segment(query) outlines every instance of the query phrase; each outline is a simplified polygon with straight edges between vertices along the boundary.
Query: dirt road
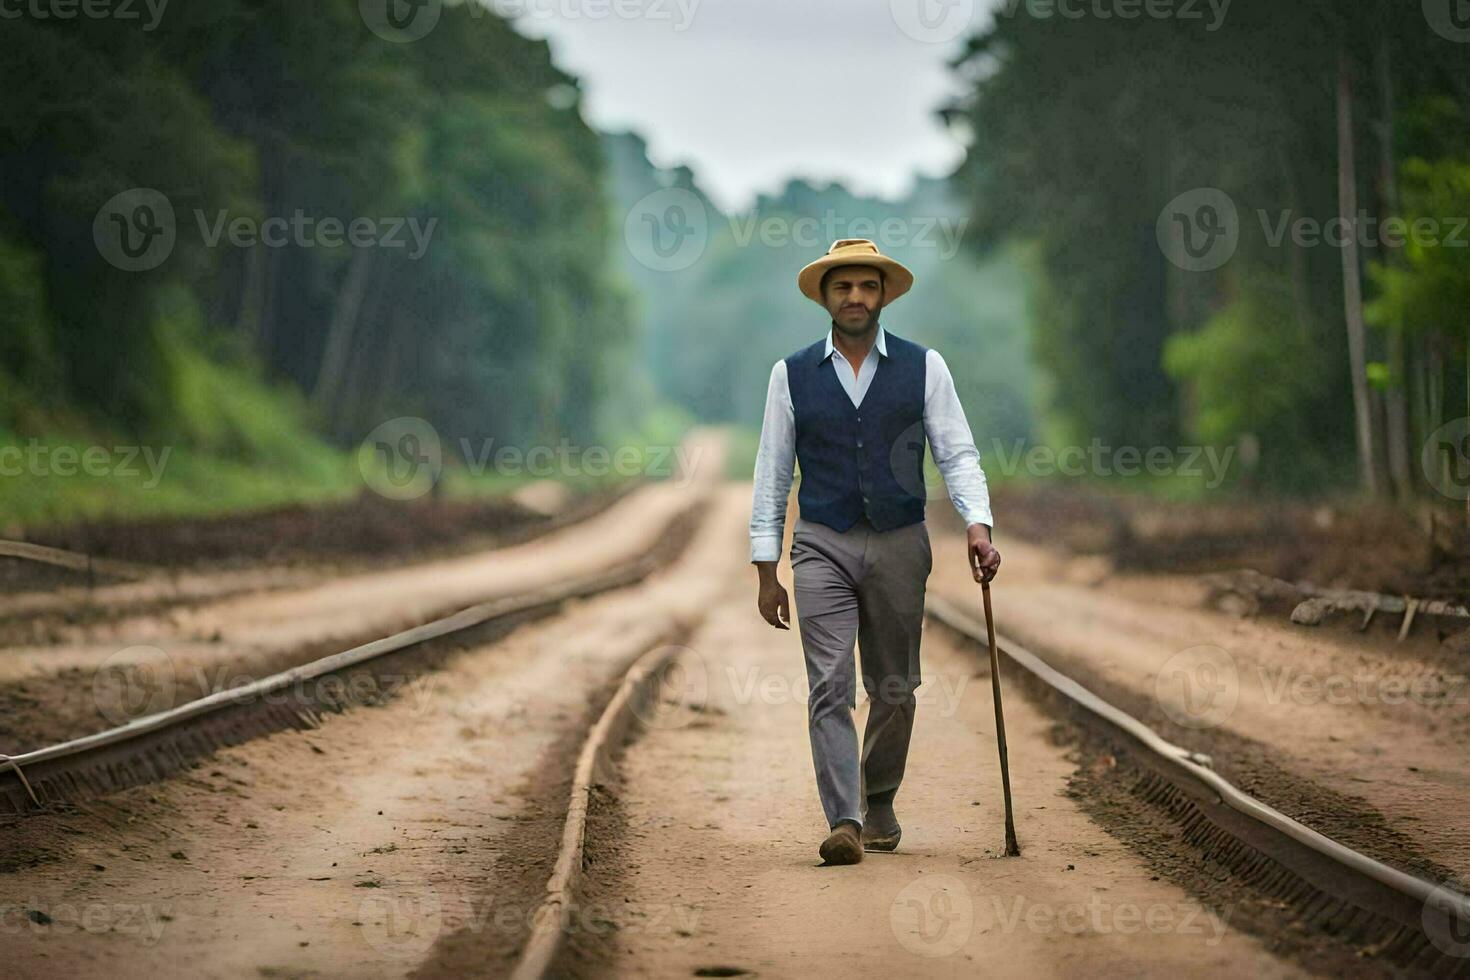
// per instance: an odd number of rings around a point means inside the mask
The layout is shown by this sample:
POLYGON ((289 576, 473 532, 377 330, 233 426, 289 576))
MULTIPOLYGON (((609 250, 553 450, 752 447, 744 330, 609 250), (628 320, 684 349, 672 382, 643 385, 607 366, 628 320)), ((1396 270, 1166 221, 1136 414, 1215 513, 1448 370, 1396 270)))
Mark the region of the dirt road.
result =
MULTIPOLYGON (((1004 542, 1005 569, 994 590, 1000 630, 1183 745, 1209 753, 1223 775, 1287 813, 1384 861, 1439 880, 1470 873, 1470 825, 1462 817, 1470 807, 1470 690, 1465 665, 1456 670, 1379 637, 1361 637, 1339 629, 1298 627, 1278 618, 1244 619, 1200 607, 1204 590, 1193 578, 1162 576, 1101 576, 1093 560, 1076 560, 1014 540, 1004 542)), ((977 610, 975 587, 964 571, 962 536, 937 535, 931 591, 977 610)))
POLYGON ((990 683, 974 658, 929 632, 908 776, 897 802, 905 835, 898 853, 871 855, 854 867, 820 868, 816 848, 826 831, 816 794, 805 725, 805 678, 797 633, 774 631, 753 615, 753 587, 748 581, 725 598, 693 638, 671 678, 664 709, 626 754, 615 808, 603 818, 603 834, 620 842, 597 852, 591 908, 617 926, 601 934, 589 925, 578 935, 572 967, 582 976, 672 977, 737 975, 735 970, 764 977, 1065 976, 1298 975, 1218 914, 1159 878, 1093 823, 1066 794, 1073 763, 1050 739, 1051 723, 1015 693, 1006 705, 1024 855, 1013 860, 998 857, 1003 838, 990 683))
POLYGON ((681 561, 643 586, 582 602, 550 621, 523 628, 499 643, 465 652, 444 670, 411 683, 387 706, 330 717, 314 733, 282 733, 221 754, 185 777, 123 793, 70 814, 42 817, 0 831, 0 868, 39 853, 47 859, 2 876, 7 968, 17 976, 124 977, 193 976, 461 976, 480 971, 501 975, 531 922, 559 836, 571 761, 589 720, 623 670, 645 650, 676 641, 717 596, 728 595, 745 562, 730 545, 749 498, 724 492, 681 561))
MULTIPOLYGON (((405 686, 389 705, 328 717, 317 731, 281 733, 220 754, 185 775, 78 807, 0 827, 0 914, 8 969, 23 977, 293 976, 437 977, 503 974, 529 929, 558 841, 572 760, 584 731, 623 669, 651 646, 682 647, 657 708, 643 712, 644 734, 625 752, 617 779, 599 787, 588 836, 586 900, 569 921, 562 971, 585 976, 830 976, 1298 975, 1297 964, 1274 957, 1257 921, 1247 933, 1229 904, 1203 904, 1124 840, 1111 835, 1077 790, 1080 754, 1069 733, 1016 691, 1006 702, 1023 858, 1001 859, 1001 808, 988 677, 974 651, 929 630, 910 772, 897 804, 905 830, 901 851, 842 868, 819 868, 816 847, 824 834, 805 733, 805 678, 797 633, 773 631, 757 618, 747 553, 748 485, 720 487, 678 564, 638 587, 569 606, 561 614, 465 652, 405 686)), ((1267 662, 1273 628, 1195 609, 1184 591, 1125 579, 1094 587, 1071 584, 1078 570, 1041 550, 1009 543, 1004 581, 995 588, 1001 627, 1142 707, 1138 712, 1207 743, 1228 776, 1234 766, 1274 790, 1287 766, 1300 766, 1329 787, 1351 779, 1308 757, 1302 746, 1336 746, 1347 766, 1363 746, 1334 742, 1331 712, 1297 712, 1311 728, 1294 746, 1288 720, 1242 678, 1234 706, 1213 728, 1186 728, 1149 692, 1177 650, 1223 638, 1241 645, 1236 670, 1267 662)), ((934 588, 973 603, 961 541, 936 530, 934 588)), ((587 529, 566 544, 542 541, 525 559, 575 563, 587 529)), ((1386 746, 1377 766, 1392 766, 1391 752, 1447 750, 1405 720, 1403 746, 1386 746)), ((1347 655, 1323 633, 1313 649, 1325 664, 1347 655)), ((1414 837, 1426 851, 1455 832, 1414 837)), ((1365 728, 1396 715, 1360 712, 1365 728)))
POLYGON ((722 473, 723 450, 718 434, 702 433, 692 438, 687 457, 698 462, 693 472, 639 489, 589 520, 519 545, 306 584, 299 588, 259 592, 159 614, 131 617, 80 629, 68 642, 0 649, 0 751, 11 754, 119 725, 143 713, 152 713, 423 622, 478 603, 613 568, 641 557, 663 540, 673 521, 706 498, 722 473), (129 688, 124 697, 111 689, 121 684, 129 688))

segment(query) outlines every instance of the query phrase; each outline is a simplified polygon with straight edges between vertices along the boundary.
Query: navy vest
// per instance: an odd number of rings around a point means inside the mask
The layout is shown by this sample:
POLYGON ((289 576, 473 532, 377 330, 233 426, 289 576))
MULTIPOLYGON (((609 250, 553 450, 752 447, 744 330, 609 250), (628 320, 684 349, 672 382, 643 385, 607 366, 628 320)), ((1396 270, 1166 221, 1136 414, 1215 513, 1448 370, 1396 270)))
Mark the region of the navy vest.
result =
POLYGON ((881 532, 924 520, 926 496, 923 468, 925 437, 923 425, 927 349, 885 332, 886 358, 874 347, 867 356, 879 359, 877 370, 860 406, 855 407, 825 355, 826 338, 786 358, 787 376, 795 415, 796 453, 801 475, 798 499, 801 517, 846 532, 864 515, 881 532))

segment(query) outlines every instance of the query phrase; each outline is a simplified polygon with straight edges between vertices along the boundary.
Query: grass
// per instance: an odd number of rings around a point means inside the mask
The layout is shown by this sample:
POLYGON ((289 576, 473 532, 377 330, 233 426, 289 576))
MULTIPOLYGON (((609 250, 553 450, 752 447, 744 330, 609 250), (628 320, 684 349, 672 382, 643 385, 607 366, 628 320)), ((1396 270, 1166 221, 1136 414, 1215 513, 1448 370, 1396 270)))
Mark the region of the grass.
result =
MULTIPOLYGON (((72 432, 35 439, 0 430, 0 536, 19 537, 25 527, 68 525, 88 521, 207 517, 299 505, 347 502, 379 485, 385 465, 372 452, 332 447, 309 432, 306 410, 288 394, 275 393, 221 374, 218 364, 191 365, 195 380, 188 425, 178 424, 174 438, 145 442, 125 437, 72 432)), ((537 480, 552 479, 577 492, 590 492, 640 479, 664 479, 673 476, 688 417, 676 412, 651 412, 638 428, 595 443, 573 445, 564 453, 555 445, 531 460, 519 449, 499 466, 493 456, 465 464, 456 445, 446 443, 439 489, 441 498, 463 500, 501 497, 537 480)), ((409 499, 429 490, 427 475, 421 485, 410 485, 409 499)))

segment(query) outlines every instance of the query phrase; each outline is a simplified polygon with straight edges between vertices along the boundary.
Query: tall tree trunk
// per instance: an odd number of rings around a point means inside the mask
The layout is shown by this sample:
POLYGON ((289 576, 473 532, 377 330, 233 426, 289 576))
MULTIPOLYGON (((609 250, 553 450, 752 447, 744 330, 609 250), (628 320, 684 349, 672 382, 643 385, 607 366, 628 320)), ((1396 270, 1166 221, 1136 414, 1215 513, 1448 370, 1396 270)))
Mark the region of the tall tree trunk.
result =
MULTIPOLYGON (((262 331, 264 288, 265 247, 257 243, 243 252, 243 278, 235 320, 237 328, 243 334, 254 338, 258 346, 265 340, 262 331)), ((266 356, 262 347, 261 356, 266 356)))
POLYGON ((341 428, 338 409, 354 333, 363 299, 369 284, 374 250, 369 248, 354 248, 343 283, 334 306, 324 349, 312 395, 312 401, 331 431, 336 432, 341 428))
MULTIPOLYGON (((1390 476, 1398 499, 1406 501, 1413 497, 1410 456, 1411 436, 1407 403, 1407 387, 1409 380, 1406 370, 1404 323, 1398 322, 1388 325, 1388 361, 1391 374, 1390 385, 1386 393, 1386 443, 1390 476)), ((1395 151, 1395 98, 1389 40, 1385 37, 1380 41, 1377 57, 1377 70, 1380 95, 1380 118, 1376 127, 1379 147, 1379 177, 1381 202, 1380 224, 1399 214, 1395 151)), ((1384 262, 1392 267, 1400 262, 1399 252, 1387 247, 1384 251, 1384 262)))
POLYGON ((1353 118, 1352 63, 1345 47, 1340 51, 1337 103, 1339 174, 1339 216, 1343 224, 1345 240, 1342 249, 1344 299, 1361 479, 1363 487, 1372 498, 1380 494, 1371 404, 1366 372, 1366 344, 1356 220, 1358 206, 1353 118))
MULTIPOLYGON (((1428 408, 1428 420, 1426 424, 1426 433, 1438 428, 1442 424, 1444 417, 1444 365, 1443 360, 1444 338, 1438 328, 1431 328, 1427 369, 1426 388, 1426 401, 1428 408)), ((1448 474, 1445 469, 1446 461, 1441 457, 1436 457, 1441 471, 1436 476, 1443 486, 1448 474)))

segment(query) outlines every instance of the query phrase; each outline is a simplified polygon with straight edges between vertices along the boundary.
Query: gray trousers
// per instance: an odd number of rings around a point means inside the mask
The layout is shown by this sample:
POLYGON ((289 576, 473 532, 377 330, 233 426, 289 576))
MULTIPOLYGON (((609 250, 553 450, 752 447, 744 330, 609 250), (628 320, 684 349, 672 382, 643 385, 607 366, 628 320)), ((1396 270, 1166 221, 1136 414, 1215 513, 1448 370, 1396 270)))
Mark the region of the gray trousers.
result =
POLYGON ((862 824, 869 808, 891 816, 893 800, 903 777, 915 711, 915 691, 921 682, 920 644, 926 583, 933 562, 927 527, 923 522, 880 533, 864 518, 846 532, 799 519, 793 528, 792 560, 795 601, 809 687, 809 731, 820 799, 830 828, 843 820, 862 824), (863 684, 870 703, 860 758, 852 713, 856 703, 855 641, 860 651, 863 684))

